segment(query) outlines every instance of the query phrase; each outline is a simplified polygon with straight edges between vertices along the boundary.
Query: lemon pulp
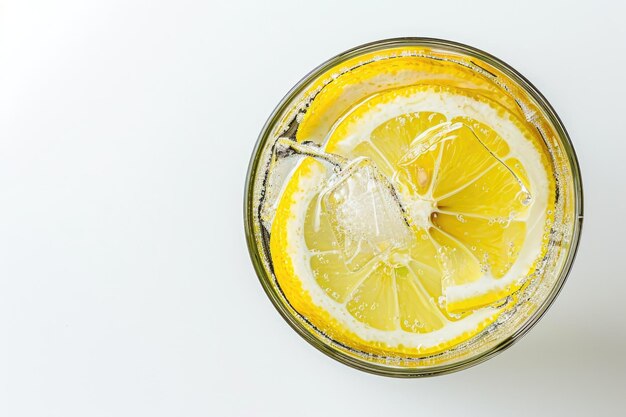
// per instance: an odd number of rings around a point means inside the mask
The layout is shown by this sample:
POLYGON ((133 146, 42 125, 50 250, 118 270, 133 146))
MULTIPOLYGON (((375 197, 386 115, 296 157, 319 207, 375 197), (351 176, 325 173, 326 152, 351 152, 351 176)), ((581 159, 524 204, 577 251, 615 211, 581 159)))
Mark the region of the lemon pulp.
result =
MULTIPOLYGON (((439 353, 468 340, 497 319, 533 271, 546 246, 544 227, 547 221, 553 186, 547 157, 536 134, 485 87, 481 93, 448 85, 445 77, 460 77, 446 68, 424 68, 409 61, 396 63, 392 79, 401 79, 400 85, 384 81, 385 73, 379 68, 343 73, 334 87, 328 88, 312 102, 298 129, 298 139, 322 143, 325 151, 353 160, 366 157, 392 184, 404 209, 412 238, 383 249, 362 244, 349 246, 350 232, 338 233, 333 211, 320 202, 334 170, 326 163, 307 156, 301 160, 288 178, 282 190, 271 227, 270 250, 276 279, 290 305, 322 334, 354 350, 368 354, 417 357, 439 353), (433 81, 411 85, 411 73, 431 70, 433 81), (443 134, 433 142, 433 132, 455 125, 454 134, 443 134)), ((351 216, 371 223, 372 213, 362 212, 351 216)))

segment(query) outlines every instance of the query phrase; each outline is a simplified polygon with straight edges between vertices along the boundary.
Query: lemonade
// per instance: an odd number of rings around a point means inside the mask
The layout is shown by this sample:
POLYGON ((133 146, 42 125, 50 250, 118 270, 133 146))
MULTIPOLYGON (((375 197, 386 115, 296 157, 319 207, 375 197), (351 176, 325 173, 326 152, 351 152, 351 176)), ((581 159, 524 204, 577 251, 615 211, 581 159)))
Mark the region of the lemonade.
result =
POLYGON ((484 53, 447 42, 404 38, 365 46, 334 59, 302 81, 278 110, 265 128, 250 167, 246 213, 249 245, 265 290, 284 317, 311 343, 345 363, 373 372, 391 375, 426 375, 457 369, 477 361, 507 345, 537 320, 558 292, 573 258, 582 217, 579 175, 569 140, 549 105, 511 69, 484 53))

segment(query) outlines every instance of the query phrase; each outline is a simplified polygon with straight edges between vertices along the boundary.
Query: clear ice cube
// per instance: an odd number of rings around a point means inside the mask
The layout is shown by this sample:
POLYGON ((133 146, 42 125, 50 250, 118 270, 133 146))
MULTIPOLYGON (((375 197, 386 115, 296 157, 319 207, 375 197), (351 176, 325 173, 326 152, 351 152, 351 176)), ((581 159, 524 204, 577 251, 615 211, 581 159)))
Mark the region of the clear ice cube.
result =
POLYGON ((357 157, 344 168, 330 177, 326 187, 320 195, 324 208, 328 216, 339 247, 345 258, 347 267, 355 272, 376 257, 382 259, 393 250, 406 248, 415 236, 406 221, 402 206, 394 189, 390 182, 376 167, 370 159, 357 157))

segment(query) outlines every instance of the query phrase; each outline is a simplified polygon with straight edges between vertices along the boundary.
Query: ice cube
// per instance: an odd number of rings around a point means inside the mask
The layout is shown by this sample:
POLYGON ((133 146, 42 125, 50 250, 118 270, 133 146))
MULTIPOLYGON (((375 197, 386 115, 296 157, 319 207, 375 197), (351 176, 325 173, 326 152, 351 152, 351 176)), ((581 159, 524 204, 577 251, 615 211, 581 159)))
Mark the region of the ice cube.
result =
POLYGON ((375 257, 382 259, 393 250, 406 248, 414 238, 414 234, 407 223, 402 206, 393 187, 387 178, 380 172, 372 161, 366 158, 356 158, 340 171, 331 176, 326 187, 321 194, 321 200, 325 210, 329 217, 333 231, 346 260, 346 266, 353 271, 357 271, 375 257))
POLYGON ((270 157, 267 163, 267 174, 263 186, 263 195, 260 199, 261 209, 261 219, 262 223, 267 230, 271 230, 271 226, 281 194, 283 184, 290 176, 301 160, 303 156, 309 156, 330 163, 338 170, 346 164, 348 160, 341 156, 324 152, 317 145, 307 142, 301 143, 289 137, 279 137, 276 141, 270 157))

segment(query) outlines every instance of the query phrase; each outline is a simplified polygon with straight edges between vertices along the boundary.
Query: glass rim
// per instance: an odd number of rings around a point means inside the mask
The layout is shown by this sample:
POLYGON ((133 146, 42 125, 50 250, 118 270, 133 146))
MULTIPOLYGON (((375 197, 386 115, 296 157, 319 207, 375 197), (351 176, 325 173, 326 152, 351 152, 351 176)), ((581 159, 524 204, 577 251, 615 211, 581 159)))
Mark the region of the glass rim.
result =
POLYGON ((290 327, 316 349, 328 356, 355 369, 378 375, 405 378, 425 377, 446 374, 466 369, 489 359, 511 346, 527 333, 544 315, 557 297, 566 281, 577 253, 582 229, 583 215, 583 185, 578 160, 569 136, 558 115, 545 97, 532 83, 506 62, 484 51, 458 42, 428 37, 401 37, 380 40, 363 44, 342 52, 327 60, 308 73, 289 90, 269 116, 258 137, 251 156, 245 181, 244 198, 244 227, 249 254, 257 276, 265 292, 273 305, 290 327), (473 356, 452 363, 429 366, 424 368, 406 368, 390 366, 367 361, 350 355, 325 343, 314 335, 288 310, 274 289, 261 258, 261 251, 255 238, 254 225, 254 176, 259 164, 263 148, 268 139, 273 128, 288 107, 308 85, 327 70, 351 58, 376 50, 403 46, 419 46, 439 48, 477 58, 491 65, 506 75, 536 102, 554 128, 563 147, 570 167, 574 193, 574 216, 570 246, 566 258, 550 291, 542 303, 513 333, 499 341, 490 348, 473 356))

